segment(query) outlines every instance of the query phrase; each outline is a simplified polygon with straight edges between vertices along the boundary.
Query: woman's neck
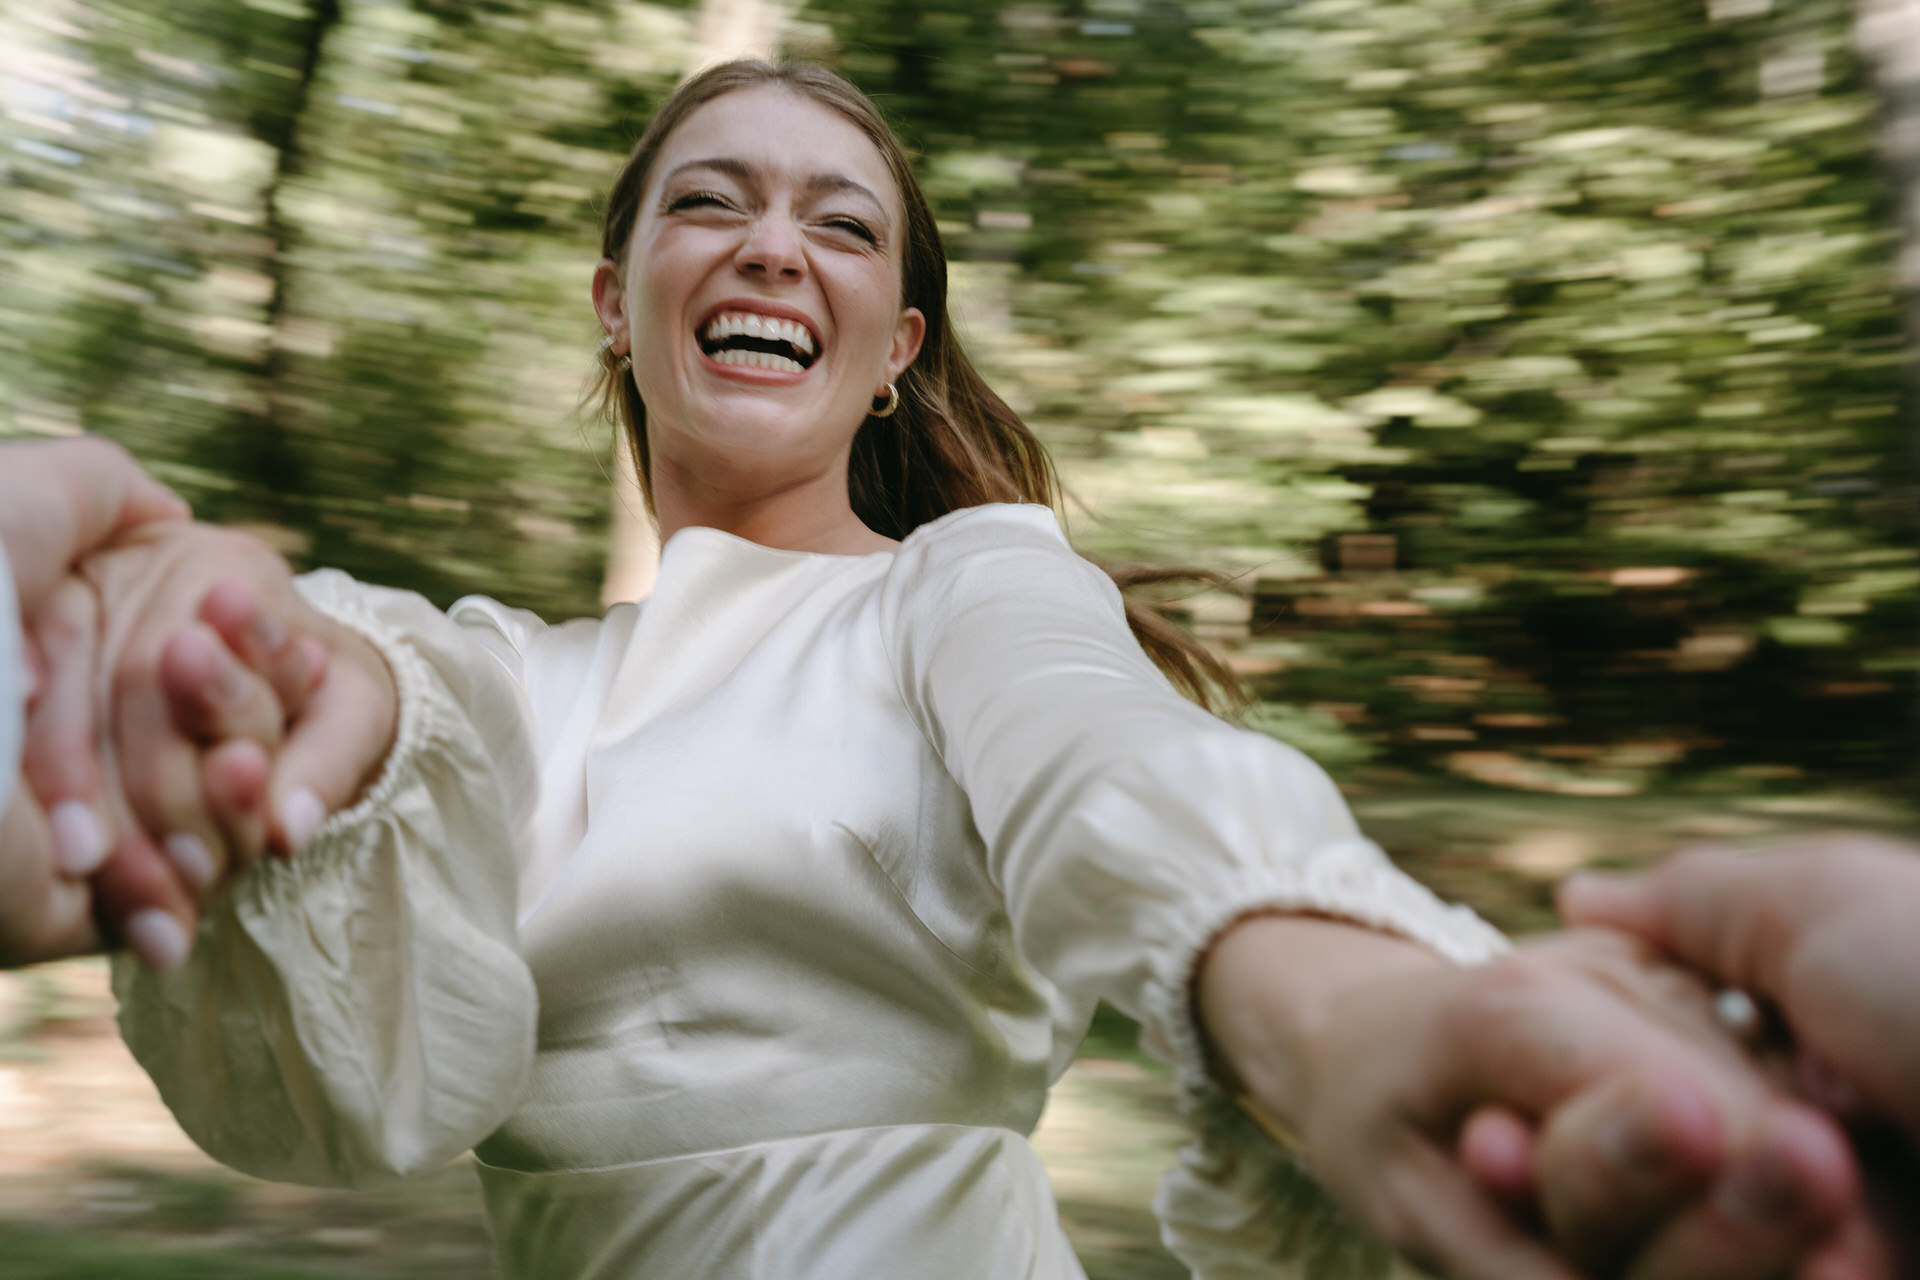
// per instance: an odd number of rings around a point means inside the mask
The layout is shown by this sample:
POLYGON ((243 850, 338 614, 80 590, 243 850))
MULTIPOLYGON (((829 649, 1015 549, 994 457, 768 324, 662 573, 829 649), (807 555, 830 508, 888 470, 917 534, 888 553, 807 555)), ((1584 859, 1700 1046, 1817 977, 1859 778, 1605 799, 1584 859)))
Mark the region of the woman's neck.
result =
POLYGON ((854 555, 894 549, 897 543, 867 528, 853 512, 843 474, 741 491, 695 482, 665 466, 652 475, 653 504, 663 543, 681 528, 699 526, 715 528, 768 547, 805 552, 854 555))

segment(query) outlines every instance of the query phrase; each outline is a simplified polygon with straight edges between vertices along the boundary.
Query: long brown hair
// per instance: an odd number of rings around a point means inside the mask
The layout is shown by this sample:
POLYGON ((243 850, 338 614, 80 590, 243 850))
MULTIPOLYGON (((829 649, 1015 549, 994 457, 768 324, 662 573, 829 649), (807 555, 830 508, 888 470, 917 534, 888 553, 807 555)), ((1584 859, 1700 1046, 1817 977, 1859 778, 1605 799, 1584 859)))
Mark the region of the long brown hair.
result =
MULTIPOLYGON (((956 510, 985 503, 1026 501, 1060 509, 1060 486, 1050 455, 1032 432, 976 371, 955 334, 947 308, 947 262, 936 222, 902 145, 876 107, 853 85, 818 65, 742 60, 714 65, 685 82, 655 114, 612 187, 604 214, 602 256, 623 263, 652 166, 668 137, 697 108, 734 91, 772 85, 832 109, 859 127, 882 156, 901 195, 907 217, 902 266, 903 305, 919 308, 927 324, 919 355, 898 379, 899 409, 888 417, 867 416, 852 444, 848 481, 852 509, 868 528, 888 538, 901 539, 920 525, 956 510)), ((1179 687, 1205 706, 1243 701, 1238 678, 1218 657, 1153 610, 1129 598, 1127 618, 1142 647, 1179 687)), ((589 393, 624 432, 636 460, 642 494, 652 506, 645 406, 634 381, 604 349, 596 384, 589 393)), ((1115 575, 1124 586, 1137 575, 1115 575)))

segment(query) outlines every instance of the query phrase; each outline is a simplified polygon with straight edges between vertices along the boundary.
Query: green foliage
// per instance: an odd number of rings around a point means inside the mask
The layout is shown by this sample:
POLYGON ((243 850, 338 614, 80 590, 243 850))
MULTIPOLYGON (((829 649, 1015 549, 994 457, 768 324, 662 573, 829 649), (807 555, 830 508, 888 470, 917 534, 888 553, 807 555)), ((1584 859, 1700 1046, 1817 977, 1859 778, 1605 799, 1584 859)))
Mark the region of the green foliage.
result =
MULTIPOLYGON (((1890 194, 1873 158, 1874 109, 1839 0, 1678 7, 1645 0, 1058 0, 836 0, 794 14, 790 45, 836 64, 878 97, 914 144, 950 250, 963 327, 990 377, 1062 457, 1082 545, 1108 558, 1200 563, 1241 573, 1253 598, 1251 630, 1214 626, 1269 701, 1254 720, 1337 765, 1438 767, 1509 785, 1605 791, 1718 767, 1894 776, 1910 758, 1920 597, 1890 194)), ((586 302, 600 190, 693 51, 699 8, 618 0, 69 2, 0 0, 0 57, 19 61, 0 114, 0 431, 100 430, 129 442, 212 516, 270 527, 298 557, 449 598, 476 589, 553 614, 593 610, 603 558, 606 441, 572 415, 595 332, 586 302)))
POLYGON ((1440 764, 1485 781, 1560 789, 1627 787, 1721 765, 1878 776, 1905 772, 1912 754, 1916 635, 1914 482, 1888 188, 1873 155, 1874 103, 1849 48, 1849 7, 1832 0, 1782 7, 1573 0, 1007 6, 996 24, 903 19, 891 5, 835 4, 830 16, 868 82, 899 86, 896 110, 929 145, 940 207, 972 214, 953 238, 964 277, 990 279, 1013 323, 988 342, 995 377, 1049 433, 1096 521, 1081 540, 1110 554, 1225 562, 1259 580, 1248 658, 1269 703, 1254 719, 1333 763, 1440 764), (1357 533, 1375 546, 1355 564, 1340 551, 1357 533), (964 86, 913 70, 968 68, 964 86))

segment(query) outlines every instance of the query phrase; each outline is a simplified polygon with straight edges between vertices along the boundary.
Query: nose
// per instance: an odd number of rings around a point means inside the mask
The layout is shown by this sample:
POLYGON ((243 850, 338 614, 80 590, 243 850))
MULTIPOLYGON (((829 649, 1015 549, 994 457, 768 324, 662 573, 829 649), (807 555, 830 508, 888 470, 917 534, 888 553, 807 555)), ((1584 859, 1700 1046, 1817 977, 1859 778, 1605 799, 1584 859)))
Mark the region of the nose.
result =
POLYGON ((801 235, 793 220, 780 211, 769 211, 755 220, 735 256, 735 267, 742 272, 792 280, 800 279, 805 273, 805 260, 801 235))

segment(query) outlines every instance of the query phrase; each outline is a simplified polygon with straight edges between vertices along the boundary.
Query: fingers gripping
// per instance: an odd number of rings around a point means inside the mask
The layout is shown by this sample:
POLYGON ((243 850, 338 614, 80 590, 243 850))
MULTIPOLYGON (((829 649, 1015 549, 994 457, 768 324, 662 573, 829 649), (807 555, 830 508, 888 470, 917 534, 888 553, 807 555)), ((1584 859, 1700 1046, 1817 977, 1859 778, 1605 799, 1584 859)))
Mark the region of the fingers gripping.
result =
MULTIPOLYGON (((269 830, 266 787, 272 752, 281 745, 288 721, 302 713, 326 668, 326 649, 273 617, 250 584, 230 579, 211 588, 198 606, 200 621, 169 636, 162 653, 160 676, 176 732, 209 748, 202 762, 199 797, 239 865, 247 865, 266 850, 269 830)), ((207 861, 199 855, 204 842, 190 831, 196 811, 192 806, 156 804, 178 830, 164 841, 169 853, 187 865, 207 861)))
POLYGON ((355 705, 348 694, 347 721, 339 717, 343 689, 355 683, 349 672, 329 683, 331 655, 325 643, 273 612, 250 583, 231 579, 213 586, 201 603, 199 617, 275 696, 290 737, 284 742, 255 735, 256 741, 271 747, 285 746, 271 823, 260 816, 266 785, 257 768, 267 757, 230 741, 209 757, 205 780, 210 802, 250 849, 257 848, 270 830, 279 850, 290 853, 304 847, 330 810, 350 799, 359 775, 336 777, 331 758, 337 754, 355 705))
POLYGON ((1533 1211, 1537 1189, 1535 1173, 1536 1136, 1524 1117, 1502 1106, 1484 1106, 1473 1113, 1462 1127, 1458 1143, 1461 1166, 1486 1191, 1515 1214, 1523 1216, 1533 1211))
POLYGON ((23 771, 46 813, 60 873, 79 879, 94 872, 112 849, 93 700, 94 669, 99 643, 97 598, 85 584, 71 578, 58 586, 34 619, 31 644, 41 668, 28 715, 23 771))
POLYGON ((236 579, 216 584, 203 599, 199 612, 200 619, 215 631, 232 653, 268 684, 287 721, 298 718, 323 678, 327 667, 327 648, 290 626, 266 607, 253 587, 236 579))
POLYGON ((1489 1194, 1511 1205, 1506 1192, 1526 1182, 1527 1117, 1536 1117, 1530 1174, 1546 1233, 1578 1269, 1641 1279, 1793 1276, 1858 1208, 1852 1168, 1838 1128, 1780 1093, 1728 1043, 1711 1043, 1694 1026, 1693 999, 1653 981, 1621 947, 1596 947, 1602 939, 1574 935, 1522 950, 1560 961, 1517 982, 1518 973, 1489 984, 1479 1007, 1469 1006, 1477 1032, 1460 1040, 1477 1048, 1465 1056, 1481 1066, 1468 1093, 1483 1110, 1472 1115, 1457 1140, 1462 1165, 1489 1194), (1485 1107, 1504 1100, 1508 1116, 1485 1107))
POLYGON ((1559 906, 1568 923, 1617 929, 1637 935, 1690 966, 1709 972, 1723 983, 1768 990, 1778 958, 1787 952, 1782 921, 1792 915, 1788 904, 1778 901, 1780 885, 1764 873, 1758 856, 1723 847, 1704 846, 1682 851, 1648 872, 1630 876, 1580 875, 1561 886, 1559 906))
MULTIPOLYGON (((1843 1137, 1834 1126, 1798 1104, 1780 1102, 1758 1117, 1708 1194, 1674 1219, 1642 1248, 1625 1275, 1631 1280, 1757 1280, 1800 1275, 1811 1258, 1837 1256, 1831 1246, 1844 1243, 1848 1222, 1862 1220, 1856 1177, 1843 1137)), ((1871 1257, 1855 1252, 1855 1262, 1871 1257)), ((1857 1274, 1871 1277, 1872 1269, 1857 1274)))
POLYGON ((1605 1081, 1557 1109, 1544 1126, 1538 1151, 1540 1206, 1546 1225, 1571 1259, 1584 1269, 1612 1272, 1663 1226, 1675 1205, 1698 1195, 1719 1167, 1726 1144, 1714 1102, 1696 1081, 1678 1072, 1647 1074, 1632 1072, 1605 1081))
POLYGON ((93 881, 96 917, 106 935, 128 947, 145 965, 162 973, 178 967, 188 955, 199 916, 198 900, 185 886, 173 863, 139 830, 128 830, 93 881))
POLYGON ((1445 1152, 1430 1148, 1415 1151, 1389 1175, 1402 1239, 1422 1241, 1414 1259, 1441 1274, 1463 1280, 1577 1280, 1576 1272, 1548 1246, 1533 1238, 1475 1188, 1445 1152))
MULTIPOLYGON (((56 587, 35 618, 34 644, 42 656, 43 671, 29 715, 26 773, 35 793, 47 807, 47 823, 61 873, 77 880, 90 876, 91 909, 103 935, 129 944, 144 962, 157 968, 171 968, 183 959, 197 912, 194 892, 139 829, 115 794, 111 763, 101 757, 101 726, 95 718, 95 670, 100 647, 98 599, 89 585, 70 578, 56 587)), ((85 894, 76 882, 74 894, 85 894)))
POLYGON ((194 624, 169 637, 162 650, 159 674, 175 727, 183 736, 203 742, 216 742, 234 738, 249 738, 270 750, 280 743, 286 718, 275 689, 262 676, 241 663, 220 636, 204 624, 194 624))

